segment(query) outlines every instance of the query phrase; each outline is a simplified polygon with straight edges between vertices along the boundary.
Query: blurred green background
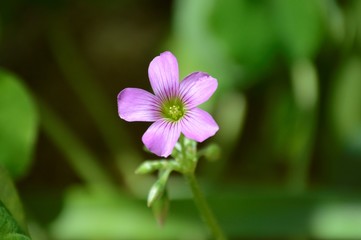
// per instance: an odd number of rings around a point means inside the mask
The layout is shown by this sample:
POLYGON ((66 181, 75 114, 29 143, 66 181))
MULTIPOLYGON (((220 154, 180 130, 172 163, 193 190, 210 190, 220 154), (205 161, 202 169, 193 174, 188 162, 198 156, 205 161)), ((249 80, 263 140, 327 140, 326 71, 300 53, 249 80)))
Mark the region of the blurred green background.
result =
POLYGON ((4 205, 21 229, 37 240, 116 239, 211 239, 209 232, 202 222, 191 200, 191 195, 181 176, 172 174, 168 187, 172 204, 166 224, 162 227, 158 226, 146 204, 146 195, 156 176, 138 176, 133 172, 143 160, 157 158, 143 151, 141 137, 149 123, 128 123, 118 118, 116 96, 124 87, 136 87, 151 90, 146 71, 151 60, 165 50, 170 50, 178 58, 181 78, 194 71, 205 71, 219 80, 219 87, 212 99, 204 105, 221 126, 217 135, 199 146, 216 143, 223 149, 219 161, 200 160, 197 173, 212 208, 230 239, 361 239, 361 1, 311 0, 195 0, 154 1, 140 0, 77 1, 63 0, 1 0, 0 5, 0 163, 5 170, 0 171, 0 207, 4 205), (14 179, 23 207, 23 212, 18 198, 5 171, 14 179))

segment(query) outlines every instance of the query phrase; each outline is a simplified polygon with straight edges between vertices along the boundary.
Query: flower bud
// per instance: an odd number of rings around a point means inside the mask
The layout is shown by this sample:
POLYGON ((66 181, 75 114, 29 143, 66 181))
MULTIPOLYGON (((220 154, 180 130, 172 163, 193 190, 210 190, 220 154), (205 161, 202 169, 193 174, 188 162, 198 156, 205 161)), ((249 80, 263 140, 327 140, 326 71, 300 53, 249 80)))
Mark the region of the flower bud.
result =
POLYGON ((168 163, 166 161, 162 160, 158 161, 146 161, 141 164, 136 170, 135 173, 138 174, 146 174, 154 172, 156 170, 160 170, 158 169, 164 168, 166 167, 168 163))
POLYGON ((148 195, 147 202, 148 207, 151 207, 154 202, 162 196, 165 190, 168 178, 169 175, 171 171, 170 169, 166 169, 160 173, 160 177, 159 178, 153 185, 150 190, 148 195))
POLYGON ((152 207, 153 213, 155 218, 160 226, 163 226, 164 223, 168 214, 169 207, 170 203, 167 190, 165 190, 161 197, 160 197, 155 201, 153 202, 152 207))
POLYGON ((221 150, 219 146, 216 144, 211 144, 205 149, 204 150, 204 156, 207 160, 211 161, 215 161, 219 159, 221 154, 221 150))

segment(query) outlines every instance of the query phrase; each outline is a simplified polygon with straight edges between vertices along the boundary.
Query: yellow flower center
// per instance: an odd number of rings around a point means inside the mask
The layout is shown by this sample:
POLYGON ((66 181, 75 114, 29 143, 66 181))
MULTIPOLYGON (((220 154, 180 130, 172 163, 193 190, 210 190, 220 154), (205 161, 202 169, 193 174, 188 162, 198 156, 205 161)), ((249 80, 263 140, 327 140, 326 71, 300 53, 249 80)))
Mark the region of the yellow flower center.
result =
POLYGON ((185 115, 186 111, 185 107, 183 103, 180 99, 176 98, 177 99, 172 99, 167 101, 163 103, 161 110, 162 116, 168 120, 173 121, 177 121, 179 120, 185 115))

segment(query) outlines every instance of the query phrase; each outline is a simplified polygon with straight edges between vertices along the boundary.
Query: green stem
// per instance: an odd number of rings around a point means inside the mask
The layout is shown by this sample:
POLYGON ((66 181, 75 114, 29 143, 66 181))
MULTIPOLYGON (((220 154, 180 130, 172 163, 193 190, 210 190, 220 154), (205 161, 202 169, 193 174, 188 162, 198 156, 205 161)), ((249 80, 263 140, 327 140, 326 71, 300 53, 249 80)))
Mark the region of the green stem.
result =
POLYGON ((100 132, 108 148, 117 155, 119 152, 119 147, 125 142, 120 136, 126 133, 121 128, 120 130, 116 109, 114 107, 115 101, 115 95, 111 102, 109 97, 105 92, 99 80, 96 79, 92 74, 86 62, 77 48, 75 41, 72 37, 63 19, 60 18, 52 21, 50 29, 48 33, 49 44, 55 61, 58 65, 61 72, 64 76, 64 80, 66 81, 82 103, 94 121, 100 132))
POLYGON ((195 171, 198 160, 197 155, 197 151, 196 142, 192 140, 187 139, 185 136, 181 135, 179 142, 181 146, 180 157, 176 160, 181 164, 182 173, 187 181, 191 189, 193 195, 193 199, 197 207, 202 218, 214 235, 215 239, 220 240, 226 239, 226 238, 217 221, 207 202, 200 189, 199 185, 195 176, 195 171))
POLYGON ((290 139, 289 154, 291 162, 290 163, 290 173, 288 180, 289 188, 296 193, 301 193, 305 191, 308 184, 311 159, 311 154, 314 147, 315 137, 315 133, 317 121, 318 97, 318 79, 317 70, 312 61, 306 59, 304 60, 299 60, 293 63, 292 68, 292 83, 294 98, 296 105, 296 121, 295 119, 292 139, 290 139))
POLYGON ((192 191, 194 201, 203 219, 208 226, 212 232, 215 238, 215 239, 220 240, 226 239, 226 238, 219 225, 216 219, 200 189, 199 185, 195 176, 194 173, 189 173, 184 175, 192 191))
POLYGON ((135 167, 141 162, 141 158, 135 148, 123 137, 129 135, 126 129, 122 128, 117 115, 116 104, 116 95, 111 101, 100 83, 98 79, 94 78, 87 64, 78 50, 74 40, 71 35, 64 19, 55 17, 50 23, 48 35, 49 44, 55 60, 64 76, 64 79, 79 98, 99 129, 104 141, 115 158, 119 167, 120 172, 124 178, 126 185, 135 192, 134 188, 136 179, 132 173, 135 167))

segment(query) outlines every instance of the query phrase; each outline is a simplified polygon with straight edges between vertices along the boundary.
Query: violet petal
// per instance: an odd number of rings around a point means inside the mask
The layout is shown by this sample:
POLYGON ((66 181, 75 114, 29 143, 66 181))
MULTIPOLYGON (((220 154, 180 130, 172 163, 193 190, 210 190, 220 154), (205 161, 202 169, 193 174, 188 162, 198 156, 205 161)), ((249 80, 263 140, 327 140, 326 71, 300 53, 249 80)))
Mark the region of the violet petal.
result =
POLYGON ((130 122, 134 121, 138 121, 151 122, 158 120, 160 117, 159 109, 160 109, 157 97, 150 93, 142 89, 134 88, 126 88, 119 93, 117 98, 118 100, 118 111, 120 118, 130 122))
POLYGON ((210 98, 217 88, 218 84, 217 80, 206 73, 202 72, 194 72, 186 77, 180 84, 180 95, 186 104, 188 108, 192 108, 197 106, 205 102, 210 98))
POLYGON ((179 123, 170 122, 163 120, 158 120, 151 125, 143 135, 142 140, 145 145, 150 151, 159 156, 163 157, 167 157, 171 154, 174 147, 180 136, 181 131, 179 123))
POLYGON ((173 97, 177 94, 179 87, 179 75, 178 64, 177 60, 173 54, 167 51, 167 52, 162 53, 158 56, 153 59, 149 66, 148 73, 150 81, 151 86, 155 94, 163 99, 173 97))
POLYGON ((201 142, 212 136, 217 132, 219 128, 217 124, 211 115, 205 111, 201 109, 197 108, 192 108, 194 109, 189 110, 186 115, 181 121, 182 132, 187 138, 192 139, 198 142, 201 142))

